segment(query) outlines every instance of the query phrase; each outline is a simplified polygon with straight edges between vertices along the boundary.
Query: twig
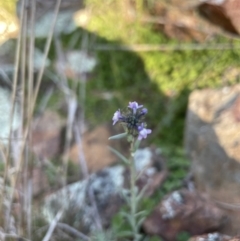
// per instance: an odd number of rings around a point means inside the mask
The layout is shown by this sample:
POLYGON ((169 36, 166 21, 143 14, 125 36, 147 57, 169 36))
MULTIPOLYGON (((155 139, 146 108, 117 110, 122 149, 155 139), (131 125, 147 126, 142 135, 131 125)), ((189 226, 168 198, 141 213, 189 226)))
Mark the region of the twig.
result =
MULTIPOLYGON (((17 46, 15 56, 15 64, 13 82, 13 87, 11 101, 12 101, 10 113, 10 124, 9 137, 13 136, 12 135, 12 126, 14 115, 15 104, 17 87, 18 73, 20 61, 21 39, 22 35, 19 35, 17 39, 17 46)), ((2 216, 4 216, 3 212, 4 208, 3 206, 4 204, 4 200, 6 193, 6 183, 8 174, 8 170, 10 165, 10 159, 11 143, 11 139, 9 139, 6 154, 6 161, 4 170, 3 187, 3 193, 1 199, 1 208, 2 216)), ((23 3, 21 7, 21 12, 20 23, 22 29, 24 23, 23 19, 24 13, 25 8, 24 10, 25 1, 23 0, 23 3)), ((10 216, 11 204, 8 211, 7 209, 7 213, 5 221, 5 227, 7 230, 10 216)))
POLYGON ((177 45, 161 44, 157 45, 151 44, 141 44, 121 45, 95 45, 95 47, 93 47, 93 50, 100 51, 130 51, 141 52, 162 51, 166 52, 169 51, 179 51, 194 50, 198 51, 207 50, 225 50, 236 49, 240 49, 240 44, 231 44, 227 43, 219 44, 209 44, 203 43, 205 44, 175 44, 177 45))
POLYGON ((85 235, 74 228, 67 224, 58 222, 57 225, 60 228, 72 234, 78 238, 80 238, 82 240, 86 241, 90 241, 90 238, 85 235))
POLYGON ((63 158, 63 179, 64 177, 63 186, 66 185, 67 185, 67 175, 69 156, 69 151, 71 143, 72 137, 72 133, 74 122, 75 117, 77 109, 77 101, 75 96, 69 96, 68 99, 68 103, 67 101, 68 107, 67 125, 66 130, 66 138, 64 148, 64 154, 65 154, 63 158))
POLYGON ((45 68, 45 64, 50 47, 51 42, 57 17, 59 11, 61 0, 58 0, 55 8, 54 15, 51 28, 47 40, 44 53, 43 62, 38 75, 36 87, 33 98, 31 102, 29 107, 30 109, 27 122, 25 132, 24 130, 24 135, 23 140, 21 144, 21 149, 19 157, 19 160, 17 168, 15 177, 13 183, 13 188, 11 193, 10 194, 10 198, 9 203, 10 201, 10 207, 8 211, 7 209, 7 218, 6 220, 8 224, 8 222, 11 210, 12 201, 13 201, 14 192, 16 189, 22 165, 24 160, 23 155, 27 140, 27 139, 29 132, 30 123, 32 119, 35 105, 39 90, 43 74, 45 68))
POLYGON ((214 200, 216 203, 217 204, 221 206, 223 208, 230 210, 234 210, 238 209, 239 211, 240 207, 240 204, 238 203, 239 204, 235 203, 231 203, 223 202, 218 200, 214 200))
MULTIPOLYGON (((31 176, 28 180, 27 187, 26 185, 27 189, 27 202, 28 206, 27 211, 27 215, 26 215, 28 220, 27 221, 27 230, 28 238, 31 239, 32 239, 32 203, 33 189, 32 191, 33 187, 33 180, 31 176)), ((32 170, 31 171, 32 173, 32 170)))
POLYGON ((55 10, 54 11, 54 15, 52 23, 50 30, 45 47, 42 63, 42 65, 39 72, 37 77, 37 81, 32 103, 31 114, 33 114, 33 110, 35 105, 39 90, 43 74, 45 67, 46 60, 49 52, 50 47, 52 40, 53 35, 56 21, 57 19, 58 13, 60 8, 61 0, 58 0, 56 4, 55 10))
POLYGON ((46 108, 49 101, 53 94, 54 89, 52 87, 50 88, 46 91, 44 96, 43 97, 41 101, 40 99, 39 107, 37 111, 40 114, 44 113, 44 111, 46 108))
POLYGON ((84 179, 87 179, 89 176, 88 168, 86 162, 85 156, 83 150, 82 141, 80 132, 78 124, 75 124, 74 129, 74 136, 76 140, 78 147, 78 156, 79 164, 81 168, 82 174, 84 179))
MULTIPOLYGON (((27 100, 28 106, 28 116, 31 120, 31 103, 33 92, 34 70, 34 61, 35 39, 35 20, 36 4, 36 0, 31 0, 30 3, 30 38, 29 45, 28 66, 28 76, 27 80, 28 84, 28 96, 27 100)), ((25 177, 26 177, 24 185, 26 192, 25 203, 27 204, 26 209, 26 218, 27 230, 28 238, 31 239, 32 233, 32 200, 32 182, 33 168, 31 155, 33 155, 27 151, 26 154, 28 158, 26 158, 26 166, 25 170, 26 174, 25 177), (30 163, 30 168, 28 171, 29 165, 30 163), (29 171, 29 176, 28 174, 29 171)), ((32 137, 31 133, 29 133, 28 138, 28 143, 32 143, 32 137)), ((27 128, 31 129, 32 123, 33 122, 29 121, 29 125, 27 128)))
POLYGON ((63 187, 68 184, 67 183, 67 175, 69 156, 69 149, 71 144, 72 136, 72 132, 77 109, 77 102, 76 97, 73 91, 69 88, 66 75, 64 71, 64 66, 65 62, 64 53, 59 39, 56 35, 55 39, 55 43, 57 55, 60 64, 57 69, 59 77, 61 81, 61 86, 64 86, 68 91, 63 93, 65 93, 65 97, 68 107, 68 112, 66 128, 66 133, 64 147, 63 154, 64 152, 63 161, 63 169, 62 167, 63 175, 62 183, 63 187))
MULTIPOLYGON (((30 104, 32 99, 33 85, 33 81, 34 63, 34 57, 35 39, 35 18, 36 4, 35 0, 31 0, 30 3, 31 3, 30 12, 30 39, 29 44, 28 67, 28 79, 27 77, 28 83, 28 103, 30 104)), ((30 107, 29 110, 30 111, 31 111, 30 107)))
POLYGON ((60 210, 59 210, 55 217, 52 221, 47 232, 42 241, 49 241, 57 225, 63 214, 64 210, 62 209, 60 210))
POLYGON ((175 26, 179 28, 187 29, 191 29, 207 35, 212 35, 216 32, 213 32, 212 28, 211 30, 205 29, 200 29, 196 27, 190 26, 178 21, 173 21, 163 17, 158 17, 145 16, 141 17, 140 21, 144 23, 156 24, 165 25, 171 25, 175 26))

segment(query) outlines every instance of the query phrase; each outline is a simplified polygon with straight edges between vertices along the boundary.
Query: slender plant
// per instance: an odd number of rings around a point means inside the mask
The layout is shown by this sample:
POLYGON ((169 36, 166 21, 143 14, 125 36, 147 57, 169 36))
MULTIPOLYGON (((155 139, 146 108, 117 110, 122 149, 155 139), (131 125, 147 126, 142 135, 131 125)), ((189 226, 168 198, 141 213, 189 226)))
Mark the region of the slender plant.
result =
POLYGON ((146 128, 148 126, 144 121, 146 115, 148 110, 141 105, 134 101, 135 102, 130 102, 126 111, 122 111, 118 110, 114 113, 113 119, 113 125, 120 123, 123 127, 125 132, 111 137, 108 139, 115 139, 126 138, 130 144, 130 157, 127 159, 120 153, 114 149, 111 148, 112 151, 119 156, 130 169, 130 188, 129 193, 123 193, 123 197, 129 205, 130 209, 130 213, 124 212, 122 214, 128 221, 131 227, 131 231, 124 234, 127 236, 131 235, 134 241, 140 240, 141 236, 139 232, 140 227, 144 219, 144 212, 139 212, 138 208, 138 204, 142 197, 145 189, 139 192, 135 184, 138 177, 136 170, 134 159, 134 156, 137 150, 142 139, 146 139, 147 135, 151 133, 151 130, 146 128))

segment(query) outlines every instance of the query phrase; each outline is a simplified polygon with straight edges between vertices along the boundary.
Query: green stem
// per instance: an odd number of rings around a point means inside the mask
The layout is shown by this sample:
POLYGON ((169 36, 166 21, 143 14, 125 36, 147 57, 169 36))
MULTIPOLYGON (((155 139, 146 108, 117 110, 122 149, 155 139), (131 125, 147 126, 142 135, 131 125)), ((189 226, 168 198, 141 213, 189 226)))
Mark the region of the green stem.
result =
POLYGON ((136 169, 134 160, 135 148, 135 141, 133 140, 131 144, 131 149, 130 168, 130 184, 131 198, 130 202, 131 206, 131 218, 132 228, 134 239, 132 240, 137 241, 139 240, 136 215, 137 211, 137 194, 135 186, 136 178, 136 169))

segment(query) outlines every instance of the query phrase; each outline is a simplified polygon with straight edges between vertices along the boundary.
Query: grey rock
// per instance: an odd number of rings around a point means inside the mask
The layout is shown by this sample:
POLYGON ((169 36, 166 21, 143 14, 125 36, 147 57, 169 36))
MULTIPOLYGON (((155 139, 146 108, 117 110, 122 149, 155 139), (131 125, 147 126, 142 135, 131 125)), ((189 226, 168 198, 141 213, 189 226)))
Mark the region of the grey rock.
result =
MULTIPOLYGON (((221 89, 215 89, 197 90, 192 93, 189 98, 189 103, 186 121, 185 140, 185 148, 188 155, 192 162, 191 166, 191 170, 198 190, 206 192, 208 195, 221 203, 237 203, 240 197, 240 151, 239 153, 240 142, 240 85, 229 87, 225 87, 221 89)), ((239 229, 236 224, 239 223, 239 211, 235 210, 235 213, 229 210, 229 219, 225 226, 224 230, 231 235, 235 235, 239 229)), ((225 209, 227 208, 225 204, 225 209)))
POLYGON ((93 195, 96 202, 99 213, 101 214, 105 213, 105 217, 101 216, 101 222, 105 223, 109 221, 103 219, 109 218, 106 212, 110 207, 110 201, 114 201, 118 208, 121 202, 116 196, 124 184, 124 166, 114 166, 116 167, 107 168, 97 173, 90 176, 88 180, 81 181, 71 184, 55 193, 49 196, 45 200, 45 204, 43 210, 46 219, 51 222, 58 211, 63 208, 65 210, 64 214, 64 218, 67 223, 69 219, 74 220, 71 224, 85 232, 92 231, 98 229, 96 218, 96 210, 94 209, 94 205, 91 201, 91 191, 93 195))
MULTIPOLYGON (((73 20, 73 11, 66 11, 64 12, 60 12, 58 15, 54 30, 54 34, 58 35, 62 33, 67 34, 68 34, 74 31, 77 27, 73 20)), ((38 38, 45 38, 49 35, 51 27, 51 24, 54 18, 54 13, 52 12, 48 12, 40 18, 38 22, 36 22, 35 27, 35 37, 38 38)))
POLYGON ((158 204, 148 218, 144 221, 143 228, 147 234, 154 235, 158 235, 165 239, 163 240, 172 241, 177 240, 177 236, 184 231, 190 234, 195 235, 199 235, 207 232, 210 230, 215 231, 219 230, 225 221, 226 217, 225 213, 211 200, 198 192, 189 191, 184 189, 175 191, 164 197, 162 201, 158 204))
MULTIPOLYGON (((36 0, 36 8, 35 19, 37 20, 42 17, 42 16, 48 12, 54 11, 57 1, 55 0, 36 0)), ((81 0, 62 0, 60 4, 60 11, 77 10, 83 7, 83 1, 81 0)), ((23 1, 24 0, 18 0, 17 5, 17 13, 18 17, 20 16, 20 12, 23 1)), ((31 1, 25 1, 26 6, 26 10, 30 10, 31 8, 31 1)))
POLYGON ((202 235, 194 236, 189 239, 189 241, 229 241, 233 239, 229 236, 216 232, 213 233, 210 233, 202 235))
MULTIPOLYGON (((44 217, 48 222, 52 221, 59 210, 64 209, 63 221, 86 233, 98 230, 98 222, 100 221, 103 227, 108 227, 113 216, 117 212, 124 202, 123 196, 128 196, 130 182, 129 171, 125 166, 119 165, 105 168, 104 169, 90 175, 89 178, 69 185, 52 194, 47 196, 44 201, 43 208, 44 217), (98 220, 98 216, 96 212, 96 207, 99 214, 100 220, 98 220)), ((136 184, 139 191, 148 184, 148 189, 144 194, 147 196, 151 195, 162 183, 166 173, 161 169, 158 168, 163 162, 158 154, 158 160, 155 162, 156 155, 154 151, 148 148, 138 150, 135 156, 135 160, 137 172, 142 174, 141 175, 136 184)))
MULTIPOLYGON (((57 1, 53 0, 36 0, 35 24, 35 37, 44 38, 48 36, 54 15, 54 11, 57 1)), ((76 29, 77 27, 73 19, 73 13, 82 8, 83 8, 83 1, 79 0, 62 0, 60 6, 59 12, 58 14, 54 32, 56 34, 64 33, 66 34, 70 33, 76 29)), ((28 19, 30 19, 31 1, 26 1, 26 8, 28 16, 28 19)), ((21 7, 24 1, 19 0, 17 4, 17 14, 20 19, 20 15, 21 7)))

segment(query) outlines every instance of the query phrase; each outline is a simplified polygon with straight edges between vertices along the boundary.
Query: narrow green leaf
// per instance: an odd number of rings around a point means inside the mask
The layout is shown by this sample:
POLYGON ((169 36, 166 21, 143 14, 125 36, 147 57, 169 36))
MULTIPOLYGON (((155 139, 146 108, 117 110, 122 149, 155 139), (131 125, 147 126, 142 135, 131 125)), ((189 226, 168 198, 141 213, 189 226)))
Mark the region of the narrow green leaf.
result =
POLYGON ((145 219, 145 217, 144 217, 138 221, 137 226, 137 230, 139 230, 141 226, 145 219))
POLYGON ((125 132, 123 133, 109 137, 108 140, 120 139, 125 137, 129 134, 125 132))
POLYGON ((138 218, 143 215, 144 216, 146 216, 146 212, 147 213, 144 209, 143 211, 141 211, 135 214, 135 217, 138 218))
POLYGON ((125 157, 119 152, 115 149, 109 146, 108 147, 110 150, 111 151, 122 160, 125 164, 129 165, 130 164, 129 160, 125 157))
POLYGON ((142 141, 137 139, 135 143, 135 147, 134 145, 135 151, 137 151, 141 142, 142 141))
POLYGON ((139 193, 136 198, 137 202, 139 202, 142 198, 146 191, 149 186, 148 182, 142 189, 139 193))
POLYGON ((122 231, 118 234, 116 235, 120 238, 129 237, 133 236, 133 232, 131 231, 122 231))
POLYGON ((128 204, 130 205, 130 195, 129 197, 130 192, 127 190, 121 190, 120 193, 123 198, 127 203, 128 204))
POLYGON ((132 216, 129 214, 125 212, 120 212, 120 215, 128 220, 129 223, 132 228, 134 228, 132 216))
POLYGON ((147 169, 148 167, 147 166, 145 167, 137 174, 136 179, 137 181, 147 169))

